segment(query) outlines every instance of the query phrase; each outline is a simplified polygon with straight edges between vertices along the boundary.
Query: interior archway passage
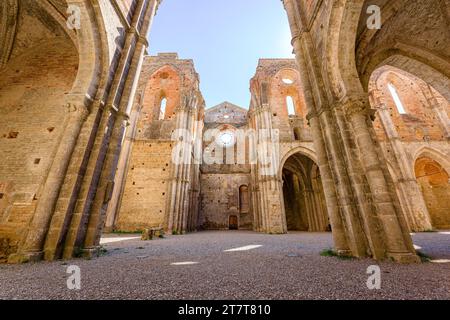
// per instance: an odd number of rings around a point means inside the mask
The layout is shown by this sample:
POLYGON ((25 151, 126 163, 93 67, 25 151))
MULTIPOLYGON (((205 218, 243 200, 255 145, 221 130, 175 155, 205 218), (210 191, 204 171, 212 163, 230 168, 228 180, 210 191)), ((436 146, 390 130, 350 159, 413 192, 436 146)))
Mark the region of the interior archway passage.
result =
POLYGON ((291 231, 308 231, 312 232, 327 231, 331 231, 330 225, 326 208, 322 183, 318 167, 311 159, 299 153, 290 156, 284 165, 283 170, 283 194, 285 209, 287 229, 291 231))
POLYGON ((450 184, 449 175, 442 167, 439 163, 428 157, 421 157, 416 161, 415 168, 416 177, 419 184, 429 212, 433 227, 437 229, 450 229, 450 184))

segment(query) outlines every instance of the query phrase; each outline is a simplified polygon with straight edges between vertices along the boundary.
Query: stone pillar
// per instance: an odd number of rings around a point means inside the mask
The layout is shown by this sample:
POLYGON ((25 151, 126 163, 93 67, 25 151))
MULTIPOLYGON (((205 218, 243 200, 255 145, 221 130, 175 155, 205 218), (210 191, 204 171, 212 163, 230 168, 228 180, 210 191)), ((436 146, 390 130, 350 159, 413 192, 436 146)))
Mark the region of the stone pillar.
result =
POLYGON ((253 215, 253 230, 257 232, 262 232, 262 224, 261 213, 262 211, 261 206, 260 187, 258 181, 258 170, 257 159, 254 158, 256 150, 256 137, 255 135, 257 127, 257 116, 255 111, 252 107, 249 112, 250 125, 253 131, 254 135, 250 141, 249 146, 249 157, 251 168, 251 196, 253 215))
POLYGON ((379 231, 380 227, 379 221, 373 214, 373 207, 367 197, 367 193, 368 185, 360 159, 360 151, 356 145, 354 135, 349 122, 345 117, 340 103, 335 103, 330 117, 328 125, 333 133, 328 139, 333 141, 329 144, 333 146, 332 153, 338 155, 334 161, 336 175, 343 183, 338 187, 340 199, 346 198, 342 202, 346 203, 347 207, 345 211, 345 216, 351 228, 353 241, 361 246, 365 243, 366 256, 370 254, 376 259, 381 259, 385 258, 385 252, 383 239, 379 231), (332 127, 332 123, 336 123, 337 127, 332 127))
MULTIPOLYGON (((192 173, 194 164, 193 165, 192 152, 194 150, 189 150, 185 154, 185 165, 184 163, 185 170, 183 178, 183 197, 181 217, 181 230, 183 234, 189 231, 188 223, 190 215, 193 213, 190 207, 192 182, 191 177, 192 173)), ((186 129, 191 135, 194 131, 194 127, 195 111, 197 107, 196 102, 195 96, 191 96, 187 104, 187 118, 186 129)), ((187 142, 191 148, 193 148, 193 144, 192 140, 187 142)))
POLYGON ((400 193, 399 198, 410 231, 418 232, 432 229, 431 222, 428 211, 419 186, 413 174, 414 171, 408 158, 403 144, 399 136, 386 105, 381 99, 381 94, 377 91, 372 91, 370 97, 375 109, 377 110, 387 138, 392 149, 400 171, 400 178, 395 182, 400 193))
MULTIPOLYGON (((183 232, 183 220, 184 198, 185 196, 184 191, 187 184, 187 179, 185 175, 187 170, 186 163, 187 156, 186 152, 183 152, 183 158, 178 160, 181 163, 173 163, 171 173, 170 198, 168 206, 167 223, 167 232, 183 232)), ((177 109, 176 116, 176 130, 187 130, 188 116, 188 106, 187 101, 182 101, 182 105, 177 109)), ((185 143, 185 137, 179 137, 181 140, 174 143, 185 143)), ((190 144, 190 141, 186 142, 190 144)))
MULTIPOLYGON (((449 141, 450 139, 450 120, 446 109, 439 101, 436 97, 431 86, 427 84, 427 88, 423 91, 423 93, 429 104, 431 108, 437 116, 440 121, 440 122, 445 134, 445 136, 449 141)), ((448 105, 448 103, 450 102, 446 101, 448 105)))
MULTIPOLYGON (((104 165, 95 197, 90 211, 91 211, 87 225, 84 242, 84 253, 88 256, 93 253, 98 245, 104 223, 105 215, 108 204, 111 199, 114 186, 114 178, 116 167, 117 169, 118 157, 117 150, 121 149, 123 135, 125 131, 129 118, 127 114, 123 113, 115 113, 117 114, 112 114, 114 126, 109 141, 109 147, 104 160, 104 165)), ((80 246, 81 237, 84 233, 79 233, 80 236, 77 240, 76 247, 80 246)))
POLYGON ((416 254, 404 220, 402 214, 394 205, 395 191, 390 189, 384 173, 380 164, 380 159, 376 149, 375 144, 368 125, 369 117, 368 112, 369 106, 367 97, 357 97, 344 100, 343 109, 352 128, 356 143, 360 152, 360 160, 362 165, 370 188, 372 201, 376 209, 376 213, 382 227, 387 254, 388 257, 398 262, 418 262, 419 260, 416 254))
POLYGON ((313 90, 310 79, 308 75, 308 68, 304 52, 309 50, 305 43, 300 23, 297 18, 296 5, 293 0, 283 0, 288 17, 289 22, 292 33, 292 43, 300 73, 304 96, 308 112, 307 120, 310 125, 317 157, 318 164, 322 179, 328 214, 329 214, 335 248, 338 253, 343 255, 347 255, 351 254, 347 232, 338 202, 337 193, 329 161, 328 160, 326 145, 324 139, 320 122, 318 118, 316 102, 313 97, 313 90))
POLYGON ((116 176, 114 182, 115 187, 110 201, 108 207, 106 215, 106 220, 104 230, 106 232, 113 232, 116 219, 120 205, 121 197, 123 193, 126 181, 126 175, 128 171, 128 163, 134 137, 135 138, 137 121, 139 117, 141 106, 139 106, 137 110, 133 111, 130 119, 130 123, 127 128, 124 142, 122 146, 122 150, 120 155, 116 176))
POLYGON ((286 219, 284 209, 284 202, 282 198, 282 182, 278 176, 279 162, 279 145, 277 137, 277 133, 273 130, 272 126, 270 108, 266 103, 256 108, 255 113, 258 120, 258 124, 256 132, 258 143, 258 178, 260 187, 262 191, 262 218, 264 222, 263 228, 266 233, 286 233, 286 219))
MULTIPOLYGON (((134 100, 134 95, 137 81, 139 77, 138 71, 142 62, 142 58, 148 45, 146 38, 142 35, 146 35, 149 29, 158 4, 158 0, 138 0, 138 1, 131 25, 127 32, 124 48, 128 49, 122 53, 118 68, 120 71, 113 81, 111 94, 107 105, 112 111, 109 126, 113 128, 110 132, 110 137, 99 137, 106 145, 103 166, 99 179, 94 183, 98 183, 97 191, 93 200, 87 202, 85 209, 85 219, 88 218, 87 229, 84 229, 87 222, 82 222, 76 238, 75 248, 82 246, 84 241, 84 254, 89 255, 95 252, 99 243, 104 222, 106 210, 114 188, 114 178, 122 143, 123 136, 129 116, 127 112, 130 100, 134 100), (125 79, 123 88, 119 85, 125 79), (117 106, 117 111, 113 109, 117 106), (88 217, 86 213, 91 213, 88 217), (129 68, 125 67, 129 64, 129 68)), ((72 254, 69 252, 65 252, 65 256, 72 254)))
MULTIPOLYGON (((30 261, 37 261, 43 259, 43 248, 46 236, 50 225, 56 202, 68 168, 70 160, 78 138, 82 125, 88 114, 88 110, 82 102, 77 103, 68 103, 68 117, 63 134, 48 174, 38 203, 26 236, 17 254, 11 255, 8 262, 13 263, 20 263, 30 261)), ((80 100, 77 96, 72 100, 80 100)))

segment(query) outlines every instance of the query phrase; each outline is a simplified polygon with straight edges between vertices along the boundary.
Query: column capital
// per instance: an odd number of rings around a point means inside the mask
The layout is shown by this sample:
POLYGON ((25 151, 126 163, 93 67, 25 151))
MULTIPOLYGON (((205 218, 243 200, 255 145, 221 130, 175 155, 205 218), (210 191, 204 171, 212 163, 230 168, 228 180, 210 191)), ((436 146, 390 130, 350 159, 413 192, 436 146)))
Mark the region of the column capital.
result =
POLYGON ((342 110, 347 118, 351 118, 355 115, 363 115, 369 117, 372 121, 375 120, 375 116, 376 110, 370 108, 370 104, 367 95, 356 95, 358 96, 345 97, 334 104, 333 108, 338 108, 342 110))

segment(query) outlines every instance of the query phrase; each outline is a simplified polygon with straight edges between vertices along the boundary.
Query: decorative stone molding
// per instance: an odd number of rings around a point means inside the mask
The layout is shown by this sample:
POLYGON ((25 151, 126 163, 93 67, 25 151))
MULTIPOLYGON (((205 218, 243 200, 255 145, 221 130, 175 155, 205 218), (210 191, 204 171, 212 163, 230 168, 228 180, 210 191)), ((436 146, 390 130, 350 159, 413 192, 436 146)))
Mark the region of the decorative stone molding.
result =
POLYGON ((18 0, 4 0, 0 2, 0 63, 0 69, 4 67, 8 62, 11 55, 15 38, 17 27, 17 23, 19 8, 18 0))
POLYGON ((346 118, 350 118, 355 115, 360 114, 364 114, 365 116, 372 117, 373 115, 366 96, 358 96, 356 97, 351 97, 345 98, 337 103, 335 105, 333 108, 337 108, 343 111, 346 118))

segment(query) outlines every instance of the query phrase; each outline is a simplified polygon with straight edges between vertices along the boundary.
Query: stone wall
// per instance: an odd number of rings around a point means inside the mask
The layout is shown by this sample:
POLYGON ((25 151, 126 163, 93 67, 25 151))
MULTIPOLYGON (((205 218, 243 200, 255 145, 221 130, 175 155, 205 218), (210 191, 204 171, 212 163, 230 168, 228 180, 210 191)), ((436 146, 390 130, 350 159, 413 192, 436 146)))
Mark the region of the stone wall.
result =
POLYGON ((198 164, 176 163, 173 154, 180 142, 197 143, 201 137, 203 105, 203 99, 199 90, 199 81, 192 60, 179 59, 176 53, 162 53, 157 56, 145 57, 134 104, 137 110, 134 122, 128 127, 129 147, 122 151, 119 169, 125 172, 122 178, 116 177, 117 190, 123 190, 114 195, 112 203, 119 203, 109 208, 106 226, 107 230, 136 231, 151 227, 162 227, 169 232, 185 232, 193 228, 191 221, 197 220, 198 194, 198 164), (179 133, 188 135, 180 141, 179 133))
POLYGON ((245 135, 248 129, 247 110, 227 102, 214 107, 207 109, 205 113, 205 120, 203 148, 204 161, 201 166, 201 177, 200 181, 201 191, 200 197, 201 201, 200 214, 198 225, 200 229, 230 229, 230 218, 237 217, 237 228, 251 230, 253 226, 253 211, 249 204, 247 208, 242 207, 242 186, 250 188, 250 168, 248 156, 248 139, 245 149, 240 149, 239 134, 245 135), (221 136, 224 132, 229 134, 231 141, 228 145, 221 144, 221 136), (205 160, 208 156, 213 156, 216 162, 212 163, 205 160), (214 134, 210 137, 205 136, 208 130, 214 134))
POLYGON ((250 182, 250 175, 242 173, 225 173, 205 174, 204 172, 201 176, 201 207, 199 225, 199 229, 210 229, 229 230, 230 216, 237 216, 239 229, 253 230, 253 213, 251 210, 243 212, 240 206, 240 193, 239 191, 241 186, 249 186, 250 182))
POLYGON ((162 142, 155 140, 138 140, 134 142, 124 192, 122 196, 122 204, 119 216, 114 229, 121 231, 138 231, 150 227, 162 227, 165 222, 165 217, 170 180, 171 175, 170 166, 172 159, 172 142, 162 142))

